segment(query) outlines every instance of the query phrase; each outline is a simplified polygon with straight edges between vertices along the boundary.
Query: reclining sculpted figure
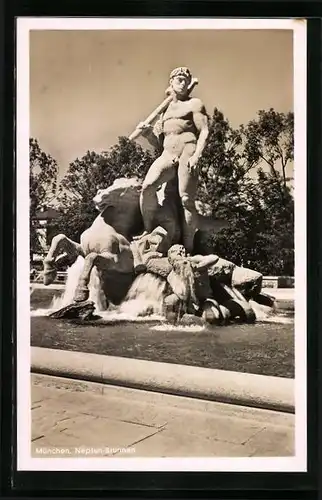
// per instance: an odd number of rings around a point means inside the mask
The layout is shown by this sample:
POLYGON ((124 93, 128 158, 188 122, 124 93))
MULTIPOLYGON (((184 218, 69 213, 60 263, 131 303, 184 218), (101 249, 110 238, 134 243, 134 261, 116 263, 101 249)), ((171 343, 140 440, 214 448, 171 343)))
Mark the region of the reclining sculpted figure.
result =
MULTIPOLYGON (((146 257, 146 271, 163 277, 168 283, 164 299, 164 309, 166 317, 170 320, 176 322, 186 313, 204 317, 204 319, 211 323, 217 322, 221 323, 230 318, 239 317, 244 321, 251 322, 255 321, 255 315, 247 300, 234 285, 233 273, 239 274, 238 267, 214 254, 188 256, 184 246, 176 244, 169 249, 167 258, 156 258, 151 252, 151 258, 146 257)), ((260 292, 261 274, 247 269, 249 279, 258 284, 258 290, 260 292)))

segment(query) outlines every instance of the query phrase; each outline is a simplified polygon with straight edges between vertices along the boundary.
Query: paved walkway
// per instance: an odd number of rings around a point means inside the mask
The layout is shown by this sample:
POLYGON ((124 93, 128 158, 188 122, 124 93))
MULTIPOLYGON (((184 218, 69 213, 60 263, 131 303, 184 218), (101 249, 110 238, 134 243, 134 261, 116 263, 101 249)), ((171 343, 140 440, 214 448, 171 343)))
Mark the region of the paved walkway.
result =
POLYGON ((202 456, 215 457, 255 457, 292 456, 294 452, 294 415, 162 394, 70 380, 40 375, 32 374, 32 456, 37 458, 53 456, 66 457, 114 456, 123 457, 198 457, 202 456))

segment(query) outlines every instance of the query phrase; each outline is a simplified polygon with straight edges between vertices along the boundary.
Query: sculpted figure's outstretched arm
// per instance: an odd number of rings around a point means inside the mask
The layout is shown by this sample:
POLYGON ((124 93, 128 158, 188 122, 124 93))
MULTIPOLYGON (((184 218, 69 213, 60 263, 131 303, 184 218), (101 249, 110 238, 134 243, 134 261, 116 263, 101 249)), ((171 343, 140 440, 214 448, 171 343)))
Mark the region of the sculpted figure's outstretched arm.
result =
POLYGON ((216 254, 211 254, 206 256, 200 255, 196 255, 189 257, 190 262, 192 262, 195 268, 200 269, 208 268, 212 265, 216 264, 218 262, 219 258, 216 254))

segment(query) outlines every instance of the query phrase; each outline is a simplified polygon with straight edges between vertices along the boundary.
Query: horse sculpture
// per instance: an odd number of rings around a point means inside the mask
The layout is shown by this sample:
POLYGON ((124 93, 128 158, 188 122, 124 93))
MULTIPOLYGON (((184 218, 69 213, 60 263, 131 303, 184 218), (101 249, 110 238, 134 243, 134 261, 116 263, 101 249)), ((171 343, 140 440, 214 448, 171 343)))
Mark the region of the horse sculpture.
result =
MULTIPOLYGON (((142 183, 134 178, 122 178, 116 180, 111 186, 103 190, 99 190, 93 201, 97 209, 100 213, 89 228, 82 233, 79 244, 63 234, 59 234, 53 238, 49 251, 44 261, 44 284, 48 285, 54 281, 58 269, 64 265, 71 266, 80 255, 84 258, 84 267, 79 279, 74 298, 77 303, 87 300, 89 296, 89 290, 88 286, 92 269, 96 267, 106 298, 114 303, 120 303, 125 296, 135 276, 135 269, 141 263, 137 248, 142 245, 144 241, 136 244, 133 240, 133 236, 139 233, 143 228, 139 202, 142 183)), ((181 238, 179 204, 176 199, 176 184, 172 182, 167 184, 163 193, 159 192, 159 209, 155 226, 160 226, 164 228, 167 234, 167 242, 161 251, 166 252, 171 245, 179 242, 181 238)), ((218 221, 218 227, 222 227, 223 221, 218 221)), ((153 248, 158 251, 158 244, 153 248)))

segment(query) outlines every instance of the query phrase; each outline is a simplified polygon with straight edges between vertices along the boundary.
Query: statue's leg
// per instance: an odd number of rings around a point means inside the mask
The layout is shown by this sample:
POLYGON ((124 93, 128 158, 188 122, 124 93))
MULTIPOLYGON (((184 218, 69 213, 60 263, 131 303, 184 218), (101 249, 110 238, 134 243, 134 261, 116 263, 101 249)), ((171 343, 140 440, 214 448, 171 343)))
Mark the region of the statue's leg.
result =
POLYGON ((133 262, 130 268, 130 261, 129 257, 130 251, 126 252, 124 251, 120 253, 107 251, 100 254, 93 252, 87 255, 85 259, 83 270, 79 278, 78 284, 75 292, 74 299, 75 301, 79 302, 87 300, 89 296, 89 290, 88 286, 92 269, 95 265, 100 271, 117 271, 125 273, 128 273, 133 270, 133 262))
POLYGON ((195 205, 195 201, 198 179, 198 173, 191 173, 188 168, 189 159, 195 151, 195 144, 191 143, 186 145, 179 161, 178 175, 179 181, 179 193, 181 200, 184 214, 183 227, 183 243, 188 254, 191 254, 193 250, 194 237, 197 227, 197 213, 195 205))
POLYGON ((232 317, 240 317, 244 321, 249 322, 247 323, 252 323, 256 320, 256 316, 250 304, 245 298, 239 291, 239 290, 234 287, 230 287, 222 284, 222 286, 225 291, 231 298, 230 298, 222 304, 230 311, 232 317))
POLYGON ((45 286, 52 283, 56 276, 57 270, 58 267, 63 264, 63 258, 65 263, 66 263, 70 266, 74 263, 79 255, 83 255, 83 251, 81 245, 68 238, 64 234, 60 234, 53 237, 51 245, 49 251, 43 263, 44 267, 44 273, 43 277, 45 286))
POLYGON ((236 288, 245 296, 247 300, 252 299, 256 300, 256 296, 260 294, 262 286, 263 275, 256 271, 246 268, 235 266, 232 276, 232 285, 236 288))
POLYGON ((95 264, 96 259, 99 254, 92 252, 85 257, 83 270, 79 278, 78 284, 75 292, 74 299, 76 302, 80 302, 88 300, 89 295, 89 290, 88 286, 90 279, 91 272, 95 264))
POLYGON ((176 164, 173 157, 166 152, 163 152, 161 156, 154 161, 147 174, 143 183, 140 199, 140 205, 145 231, 149 234, 154 228, 153 226, 155 215, 158 209, 157 189, 164 183, 172 179, 175 175, 175 168, 176 164))

